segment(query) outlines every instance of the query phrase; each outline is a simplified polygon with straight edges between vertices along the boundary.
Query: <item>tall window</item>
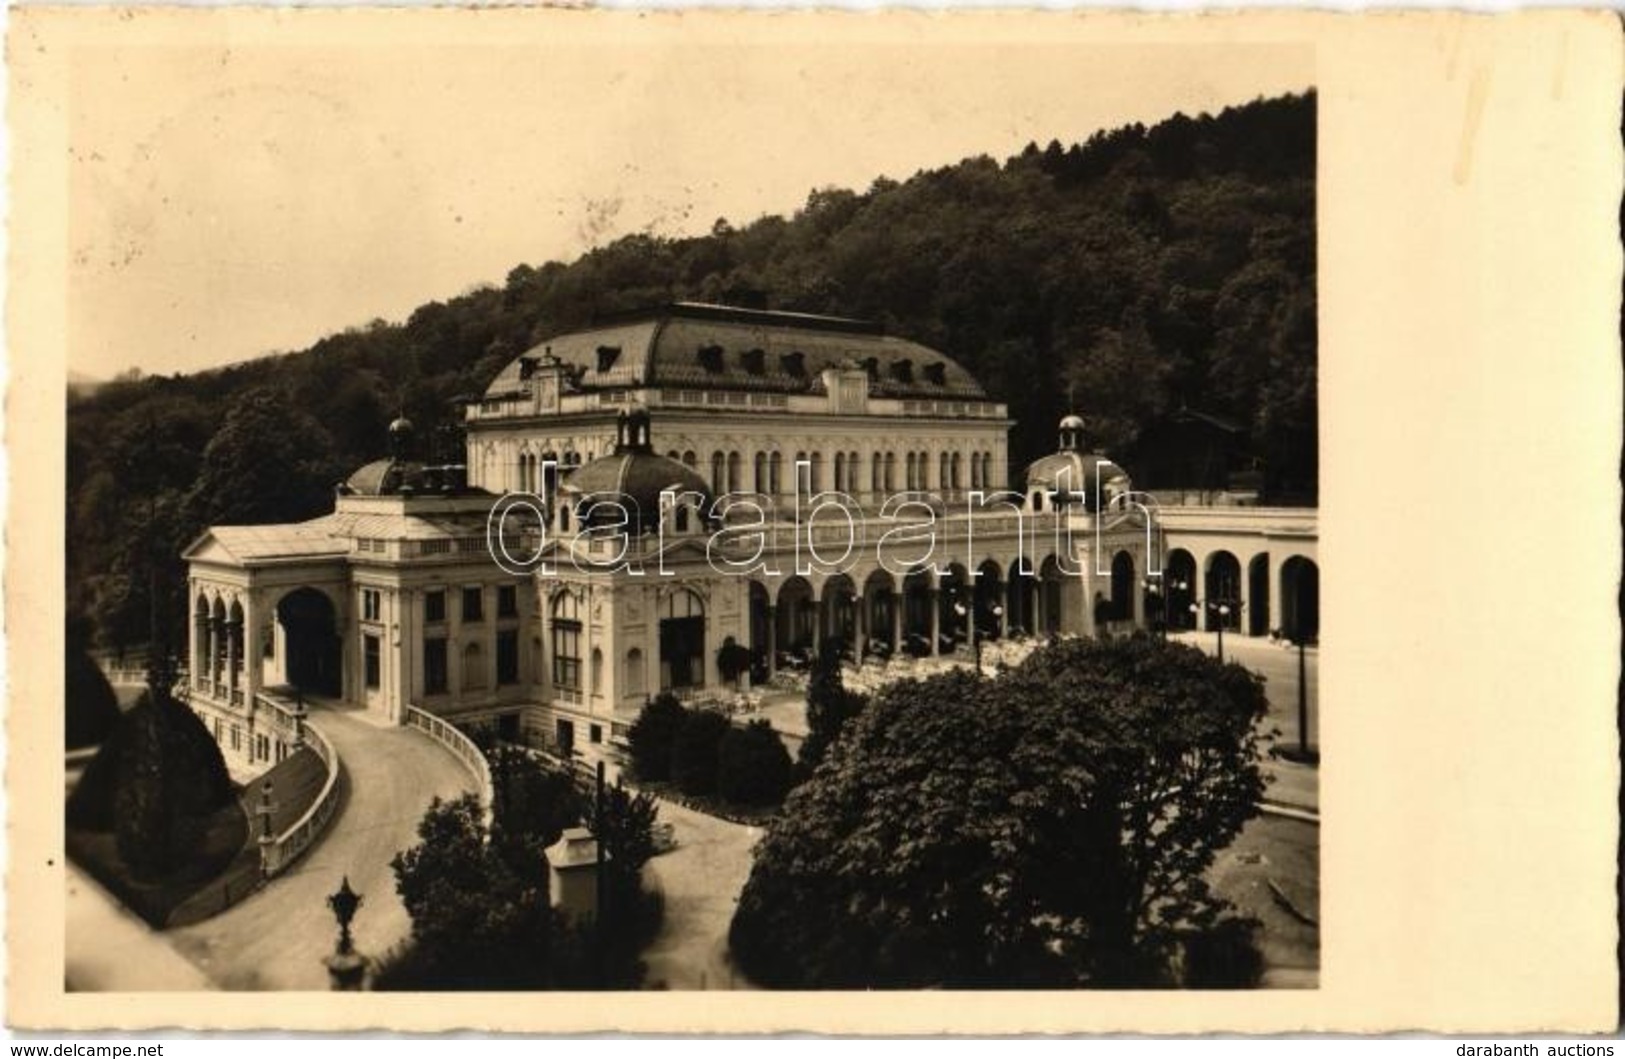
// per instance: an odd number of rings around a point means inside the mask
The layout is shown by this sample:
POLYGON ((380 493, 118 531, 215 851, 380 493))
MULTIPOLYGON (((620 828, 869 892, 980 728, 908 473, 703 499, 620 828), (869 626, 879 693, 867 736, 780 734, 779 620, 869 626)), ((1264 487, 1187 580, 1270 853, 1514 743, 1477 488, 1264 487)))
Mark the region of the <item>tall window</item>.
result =
POLYGON ((376 689, 380 687, 381 681, 381 671, 380 640, 378 636, 369 634, 363 637, 364 655, 364 668, 365 686, 369 689, 376 689))
POLYGON ((486 677, 484 656, 480 643, 472 642, 464 648, 462 660, 462 686, 464 690, 474 690, 486 688, 486 677))
POLYGON ((776 496, 781 495, 782 453, 775 451, 770 454, 769 465, 769 485, 767 491, 771 495, 776 496))
POLYGON ((462 621, 467 622, 479 622, 483 620, 483 592, 480 587, 462 589, 462 621))
POLYGON ((765 452, 758 451, 754 457, 753 489, 758 493, 767 493, 769 489, 769 480, 767 468, 767 456, 765 452))
POLYGON ((518 617, 517 601, 518 590, 516 585, 502 585, 497 588, 498 619, 518 617))
POLYGON ((426 694, 443 694, 448 690, 447 642, 444 637, 429 637, 424 639, 424 684, 426 694))
POLYGON ((720 494, 726 491, 726 458, 724 452, 713 452, 711 468, 711 481, 713 493, 720 494))
POLYGON ((834 489, 838 492, 843 492, 847 490, 846 471, 847 471, 846 458, 844 452, 837 452, 834 457, 834 489))
POLYGON ((513 629, 507 629, 497 632, 496 647, 497 685, 511 685, 519 682, 519 668, 518 631, 513 629))
POLYGON ((444 591, 431 591, 426 593, 424 597, 425 613, 425 621, 432 623, 445 621, 446 612, 445 595, 444 591))
POLYGON ((553 681, 556 687, 569 691, 579 692, 581 685, 581 637, 580 604, 575 595, 564 591, 555 599, 552 609, 552 621, 553 681))
POLYGON ((895 473, 896 465, 895 453, 887 452, 884 459, 884 475, 883 488, 885 492, 890 493, 895 489, 896 477, 895 473))
POLYGON ((739 452, 735 451, 729 453, 727 458, 728 476, 727 487, 729 492, 739 492, 741 487, 741 456, 739 452))
POLYGON ((378 621, 381 610, 381 594, 378 590, 370 589, 362 589, 363 621, 378 621))
POLYGON ((872 455, 870 488, 872 493, 881 493, 884 489, 883 466, 883 457, 881 453, 877 452, 872 455))

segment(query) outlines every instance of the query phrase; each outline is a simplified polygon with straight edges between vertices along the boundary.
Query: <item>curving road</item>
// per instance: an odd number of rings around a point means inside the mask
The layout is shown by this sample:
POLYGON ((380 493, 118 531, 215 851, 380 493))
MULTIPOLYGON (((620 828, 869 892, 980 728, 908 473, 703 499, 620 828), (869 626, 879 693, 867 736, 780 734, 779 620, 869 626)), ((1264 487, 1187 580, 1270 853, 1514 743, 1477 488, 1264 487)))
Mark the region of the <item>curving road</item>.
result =
POLYGON ((382 954, 408 935, 411 923, 397 896, 390 861, 397 852, 415 843, 417 823, 433 797, 454 797, 472 789, 472 778, 456 758, 419 731, 377 723, 359 709, 325 708, 313 713, 311 721, 331 742, 343 762, 342 801, 327 831, 289 870, 242 903, 209 920, 156 935, 200 970, 216 988, 239 990, 324 990, 329 986, 321 958, 332 951, 337 927, 325 901, 346 874, 364 900, 352 927, 358 950, 374 957, 382 954))

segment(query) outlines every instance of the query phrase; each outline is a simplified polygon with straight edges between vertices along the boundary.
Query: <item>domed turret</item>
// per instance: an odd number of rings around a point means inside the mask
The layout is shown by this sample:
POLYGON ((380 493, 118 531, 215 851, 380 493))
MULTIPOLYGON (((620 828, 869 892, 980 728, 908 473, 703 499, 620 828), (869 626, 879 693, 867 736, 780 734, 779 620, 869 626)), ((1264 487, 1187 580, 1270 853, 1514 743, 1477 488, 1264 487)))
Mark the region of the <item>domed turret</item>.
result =
POLYGON ((392 421, 388 427, 389 441, 392 455, 395 460, 404 460, 410 457, 415 433, 414 424, 402 414, 392 421))
POLYGON ((1059 422, 1059 451, 1034 461, 1026 470, 1026 491, 1029 498, 1035 493, 1043 494, 1043 505, 1059 508, 1078 508, 1092 513, 1101 507, 1109 507, 1116 496, 1129 491, 1132 487, 1127 473, 1105 455, 1087 453, 1084 440, 1085 422, 1076 414, 1069 414, 1059 422))
POLYGON ((668 491, 677 495, 681 503, 668 526, 667 533, 697 531, 704 527, 713 497, 708 482, 692 468, 679 461, 654 453, 648 413, 640 409, 621 415, 617 425, 617 443, 614 453, 594 460, 572 471, 559 486, 567 509, 581 527, 621 525, 623 508, 633 521, 625 529, 633 535, 658 532, 662 513, 662 495, 668 491))

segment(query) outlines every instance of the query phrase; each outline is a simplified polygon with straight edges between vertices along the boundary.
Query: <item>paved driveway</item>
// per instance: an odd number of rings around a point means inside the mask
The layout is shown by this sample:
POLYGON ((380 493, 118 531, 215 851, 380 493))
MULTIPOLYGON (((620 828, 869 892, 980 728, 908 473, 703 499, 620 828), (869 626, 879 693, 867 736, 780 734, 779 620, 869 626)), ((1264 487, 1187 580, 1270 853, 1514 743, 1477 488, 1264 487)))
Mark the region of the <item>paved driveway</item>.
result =
MULTIPOLYGON (((354 924, 357 947, 369 955, 380 955, 409 934, 410 922, 397 896, 389 863, 396 852, 416 842, 416 825, 433 796, 453 797, 472 788, 471 777, 451 754, 415 730, 377 724, 359 710, 322 709, 310 721, 330 739, 344 763, 342 803, 326 834, 287 872, 241 904, 205 922, 153 935, 203 974, 214 987, 239 990, 326 989, 328 984, 321 958, 331 951, 337 932, 325 899, 347 874, 364 901, 354 924)), ((132 958, 140 947, 132 936, 122 948, 132 959, 95 962, 94 989, 151 989, 146 961, 132 958)), ((89 954, 100 946, 97 935, 82 935, 71 926, 68 941, 71 968, 75 953, 89 954)), ((107 918, 104 913, 80 920, 87 926, 107 918)), ((164 981, 175 981, 178 975, 165 973, 164 981)))

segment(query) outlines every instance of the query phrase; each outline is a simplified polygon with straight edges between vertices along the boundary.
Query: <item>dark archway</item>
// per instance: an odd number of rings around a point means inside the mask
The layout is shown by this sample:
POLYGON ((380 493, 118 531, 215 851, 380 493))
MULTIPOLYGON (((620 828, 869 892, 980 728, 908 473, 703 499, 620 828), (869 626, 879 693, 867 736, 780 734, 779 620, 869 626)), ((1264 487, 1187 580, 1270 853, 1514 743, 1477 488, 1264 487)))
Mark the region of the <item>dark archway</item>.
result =
POLYGON ((867 641, 866 654, 880 658, 890 657, 897 649, 897 605, 894 580, 889 572, 882 568, 871 572, 864 584, 864 606, 867 641))
POLYGON ((1246 624, 1250 636, 1263 636, 1269 632, 1271 612, 1270 600, 1269 553, 1259 553, 1250 560, 1248 566, 1248 603, 1249 611, 1246 624))
POLYGON ((940 573, 938 598, 939 614, 939 632, 938 652, 952 652, 960 643, 969 643, 967 620, 972 603, 970 581, 966 568, 958 563, 951 563, 946 571, 940 573))
POLYGON ((661 690, 680 690, 702 687, 705 683, 705 612, 702 600, 692 592, 679 589, 666 598, 659 626, 661 690))
POLYGON ((1035 575, 1021 572, 1019 564, 1012 566, 1008 580, 1006 624, 1010 637, 1020 637, 1030 635, 1035 632, 1035 619, 1037 584, 1035 575))
POLYGON ((762 683, 769 677, 769 654, 773 637, 771 607, 771 596, 766 586, 754 579, 749 585, 751 672, 753 682, 762 683))
POLYGON ((1288 640, 1312 643, 1318 641, 1319 600, 1318 567, 1312 560, 1299 556, 1292 556, 1281 566, 1281 609, 1282 613, 1281 632, 1288 640))
POLYGON ((812 655, 817 607, 812 588, 808 581, 799 576, 791 576, 780 586, 776 613, 778 650, 810 659, 812 655))
POLYGON ((1004 597, 1001 568, 993 559, 987 559, 977 568, 974 591, 976 627, 980 638, 984 640, 998 640, 1002 634, 1002 626, 1006 608, 1004 597))
POLYGON ((1239 560, 1229 551, 1218 551, 1209 557, 1203 602, 1206 613, 1205 627, 1210 631, 1218 630, 1221 623, 1226 631, 1240 631, 1241 573, 1239 560))
POLYGON ((857 617, 856 589, 850 577, 844 574, 836 574, 826 579, 820 595, 819 618, 823 636, 836 641, 842 653, 856 659, 857 617))
POLYGON ((284 596, 277 605, 277 619, 283 628, 286 646, 284 672, 288 682, 305 692, 339 698, 343 693, 342 654, 334 605, 324 593, 312 588, 300 588, 284 596))
POLYGON ((1063 575, 1057 558, 1053 554, 1045 558, 1039 569, 1038 631, 1045 635, 1057 635, 1065 626, 1063 575))
POLYGON ((1195 615, 1191 609, 1197 597, 1196 562, 1191 553, 1183 549, 1174 549, 1169 553, 1165 572, 1162 578, 1166 603, 1166 623, 1169 630, 1190 630, 1196 628, 1195 615))
POLYGON ((1136 590, 1137 578, 1133 554, 1125 550, 1120 550, 1113 557, 1111 571, 1111 620, 1119 622, 1132 620, 1134 615, 1133 597, 1136 590))
POLYGON ((932 634, 932 600, 933 582, 931 573, 927 570, 916 570, 905 577, 903 594, 904 598, 904 649, 915 656, 921 656, 933 653, 931 640, 932 634))

